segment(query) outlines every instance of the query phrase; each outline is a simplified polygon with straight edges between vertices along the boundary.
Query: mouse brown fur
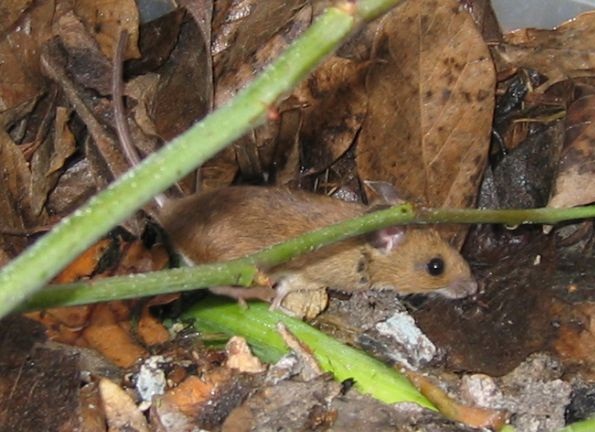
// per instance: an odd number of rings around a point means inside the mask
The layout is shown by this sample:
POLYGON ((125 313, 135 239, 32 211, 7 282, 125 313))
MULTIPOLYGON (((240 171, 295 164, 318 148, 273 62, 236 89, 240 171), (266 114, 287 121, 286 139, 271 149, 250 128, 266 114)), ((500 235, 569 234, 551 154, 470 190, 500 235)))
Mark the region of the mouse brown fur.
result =
MULTIPOLYGON (((276 187, 241 186, 224 188, 171 201, 162 209, 159 219, 177 249, 194 263, 207 263, 238 258, 313 230, 361 215, 368 211, 368 207, 316 194, 276 187)), ((323 289, 331 287, 345 291, 369 289, 393 289, 402 294, 435 292, 450 298, 460 298, 475 293, 477 286, 468 265, 461 255, 430 228, 393 228, 374 232, 372 242, 369 236, 360 236, 330 245, 271 269, 266 269, 275 281, 279 282, 273 305, 280 306, 283 298, 294 291, 323 289), (443 263, 443 268, 428 269, 429 264, 443 263)))
MULTIPOLYGON (((271 300, 274 307, 285 307, 296 314, 310 318, 316 316, 326 305, 326 288, 331 287, 346 291, 366 289, 393 289, 402 294, 435 292, 450 298, 459 298, 475 293, 477 285, 465 260, 430 228, 397 228, 393 227, 365 236, 348 239, 322 248, 271 269, 265 269, 276 283, 275 293, 257 288, 242 289, 244 293, 271 300)), ((282 188, 246 187, 229 187, 193 195, 177 200, 155 199, 161 210, 155 215, 178 251, 192 262, 199 264, 238 258, 313 230, 361 215, 368 211, 367 207, 315 194, 282 188)), ((126 41, 125 32, 121 32, 116 50, 112 88, 114 99, 114 116, 120 142, 131 165, 137 165, 139 158, 129 133, 122 100, 123 88, 120 68, 126 41)), ((228 286, 219 291, 233 296, 228 286)))

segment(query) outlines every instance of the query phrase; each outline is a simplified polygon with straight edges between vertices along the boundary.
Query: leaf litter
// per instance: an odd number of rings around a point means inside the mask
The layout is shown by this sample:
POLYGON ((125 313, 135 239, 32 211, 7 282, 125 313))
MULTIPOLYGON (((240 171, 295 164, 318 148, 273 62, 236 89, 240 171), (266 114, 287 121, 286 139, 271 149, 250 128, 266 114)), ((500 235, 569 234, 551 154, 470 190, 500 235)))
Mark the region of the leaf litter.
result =
MULTIPOLYGON (((430 207, 564 207, 593 203, 595 165, 592 134, 594 13, 586 13, 552 30, 522 29, 502 36, 487 1, 405 1, 382 18, 364 27, 271 111, 270 120, 217 155, 180 184, 186 193, 242 182, 288 185, 366 201, 361 181, 389 182, 405 198, 430 207)), ((154 21, 144 22, 134 1, 27 2, 14 0, 1 7, 0 148, 2 175, 0 259, 7 263, 50 226, 129 168, 119 150, 111 97, 114 52, 122 28, 130 38, 123 55, 127 121, 142 155, 149 154, 231 97, 304 31, 329 2, 185 1, 154 21)), ((265 372, 248 367, 256 362, 239 340, 226 351, 206 348, 200 337, 183 333, 174 339, 154 313, 169 314, 182 304, 176 295, 149 300, 66 308, 30 313, 46 327, 12 317, 3 323, 2 386, 0 401, 2 422, 19 430, 58 428, 74 429, 92 424, 117 430, 134 423, 139 430, 179 430, 198 427, 214 430, 342 430, 396 430, 472 430, 437 415, 419 410, 387 411, 383 405, 320 376, 309 381, 272 378, 296 374, 294 367, 270 366, 265 372), (142 416, 135 384, 123 375, 152 358, 166 377, 167 388, 142 416), (34 398, 25 397, 34 384, 38 390, 34 398), (87 399, 104 409, 90 410, 87 399), (63 398, 49 396, 58 389, 63 398)), ((419 367, 458 399, 439 398, 461 421, 473 426, 475 409, 506 410, 519 431, 555 430, 567 421, 588 418, 595 410, 583 401, 593 389, 593 291, 593 230, 591 221, 557 228, 547 237, 537 228, 525 227, 512 231, 500 226, 450 227, 442 233, 463 248, 484 288, 477 297, 458 301, 410 298, 405 304, 438 353, 431 361, 418 359, 419 367), (544 388, 557 397, 543 399, 544 388)), ((140 214, 89 250, 59 277, 62 282, 161 269, 169 264, 161 233, 140 214)), ((360 293, 349 296, 334 292, 329 309, 314 322, 321 328, 390 362, 402 345, 377 331, 402 307, 391 293, 360 293)))

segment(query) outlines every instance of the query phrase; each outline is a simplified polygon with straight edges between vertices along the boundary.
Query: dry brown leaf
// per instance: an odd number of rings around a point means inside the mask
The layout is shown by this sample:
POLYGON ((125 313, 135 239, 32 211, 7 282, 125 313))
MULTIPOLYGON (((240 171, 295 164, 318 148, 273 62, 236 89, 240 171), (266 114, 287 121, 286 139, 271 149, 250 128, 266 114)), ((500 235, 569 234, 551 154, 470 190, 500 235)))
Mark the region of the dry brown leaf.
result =
POLYGON ((384 17, 382 31, 376 43, 376 55, 367 80, 369 98, 368 111, 357 146, 357 160, 361 179, 391 182, 405 198, 414 198, 432 206, 467 207, 473 205, 487 156, 494 100, 495 75, 489 52, 469 14, 460 8, 457 0, 439 1, 407 1, 384 17))
POLYGON ((595 12, 590 12, 579 15, 574 19, 566 22, 554 30, 522 29, 505 35, 505 43, 494 46, 492 50, 499 71, 512 67, 522 67, 537 70, 548 78, 547 83, 541 86, 539 90, 543 91, 556 82, 569 78, 592 75, 595 64, 595 52, 593 48, 595 41, 595 12))
POLYGON ((0 129, 0 166, 12 168, 2 178, 1 196, 6 197, 6 202, 0 207, 3 223, 7 228, 12 227, 24 228, 23 221, 30 216, 27 210, 30 206, 29 197, 27 193, 30 183, 30 174, 28 164, 19 148, 15 144, 7 133, 0 129), (12 211, 8 211, 8 208, 13 206, 12 211))
MULTIPOLYGON (((52 25, 59 18, 60 14, 55 1, 36 2, 19 18, 22 23, 10 28, 8 34, 0 40, 0 62, 2 69, 0 76, 0 112, 14 107, 37 97, 44 91, 39 65, 39 47, 46 41, 53 36, 52 25)), ((0 16, 4 17, 2 12, 12 6, 20 8, 17 1, 14 5, 2 3, 0 7, 0 16)), ((0 21, 4 25, 3 17, 0 21)))
POLYGON ((209 75, 206 70, 208 63, 205 59, 209 54, 206 50, 202 32, 192 20, 182 24, 177 45, 164 66, 159 70, 160 76, 157 90, 152 103, 151 116, 154 121, 157 134, 167 141, 172 139, 187 129, 206 114, 210 108, 212 89, 212 83, 207 79, 209 75))
POLYGON ((293 95, 281 103, 278 110, 282 113, 279 122, 274 152, 271 157, 272 164, 275 166, 275 172, 276 184, 281 185, 285 185, 297 179, 301 168, 299 140, 299 133, 303 120, 303 112, 297 103, 297 99, 293 95))
POLYGON ((103 377, 99 383, 99 388, 108 425, 110 432, 123 432, 132 430, 138 432, 149 432, 149 428, 146 419, 135 403, 130 395, 118 385, 103 377))
MULTIPOLYGON (((215 75, 214 106, 219 107, 230 99, 304 31, 311 22, 312 8, 303 0, 257 2, 246 0, 216 8, 213 23, 213 41, 212 46, 215 75)), ((274 161, 279 125, 275 123, 270 123, 256 129, 253 134, 248 135, 237 141, 233 146, 225 149, 201 167, 201 191, 229 185, 239 170, 246 179, 260 176, 270 168, 274 161)))
POLYGON ((126 75, 133 76, 137 76, 147 72, 156 70, 167 60, 171 52, 177 43, 180 27, 186 15, 183 9, 177 9, 159 18, 149 22, 144 22, 141 26, 139 44, 142 57, 138 59, 132 59, 126 62, 126 75))
POLYGON ((68 126, 69 116, 69 110, 63 107, 55 107, 53 99, 43 103, 47 105, 46 119, 41 122, 34 144, 35 149, 31 157, 30 167, 32 178, 30 191, 34 215, 41 215, 44 211, 44 207, 50 193, 57 183, 65 162, 76 152, 75 138, 68 126), (53 128, 48 125, 53 120, 53 128), (48 132, 53 130, 53 133, 48 132))
POLYGON ((193 18, 201 33, 207 53, 204 57, 203 62, 204 82, 208 83, 207 102, 208 109, 211 110, 213 106, 213 99, 214 95, 213 88, 213 57, 211 51, 212 24, 214 7, 214 0, 181 0, 180 4, 193 18))
POLYGON ((138 49, 138 34, 139 16, 135 0, 76 0, 74 8, 75 13, 84 23, 89 33, 93 34, 98 43, 103 54, 109 59, 113 58, 119 35, 121 30, 127 30, 129 37, 127 48, 124 54, 124 59, 136 58, 140 57, 140 53, 138 49))
POLYGON ((136 100, 136 105, 132 110, 135 122, 145 135, 157 136, 154 120, 149 116, 149 106, 154 97, 158 85, 159 77, 157 74, 150 73, 137 77, 126 83, 125 95, 136 100))
MULTIPOLYGON (((0 226, 5 230, 25 231, 29 226, 35 226, 38 222, 33 214, 30 192, 31 176, 28 165, 20 149, 15 144, 7 133, 0 129, 0 166, 11 168, 5 170, 0 183, 0 226)), ((28 243, 26 237, 20 237, 0 235, 0 247, 5 255, 13 257, 19 254, 28 243)))
POLYGON ((595 201, 595 89, 591 88, 589 92, 572 103, 567 110, 565 138, 565 144, 558 167, 558 170, 548 207, 561 208, 588 204, 595 201))
POLYGON ((472 16, 477 27, 480 29, 484 39, 488 43, 493 42, 497 42, 502 39, 502 35, 498 21, 490 0, 475 0, 471 1, 462 2, 472 16))
POLYGON ((163 245, 156 245, 149 250, 140 239, 132 242, 124 244, 122 248, 122 255, 114 272, 115 274, 120 275, 136 273, 144 273, 164 269, 167 265, 169 261, 169 257, 167 251, 163 245))
POLYGON ((250 0, 244 0, 232 3, 230 8, 222 8, 216 9, 213 19, 213 50, 216 85, 215 94, 215 107, 219 106, 224 103, 272 59, 276 57, 284 48, 306 28, 311 17, 311 9, 307 7, 306 16, 300 14, 298 20, 295 16, 305 4, 305 0, 272 0, 265 2, 250 0))
POLYGON ((214 7, 212 21, 212 52, 214 56, 219 54, 231 47, 238 31, 238 26, 241 25, 241 21, 247 17, 258 2, 255 0, 247 0, 231 1, 228 0, 215 2, 214 7))
MULTIPOLYGON (((92 307, 93 306, 88 305, 84 306, 68 307, 50 309, 45 312, 48 318, 54 319, 56 323, 56 326, 50 326, 53 328, 61 327, 67 333, 65 338, 60 338, 60 340, 70 339, 70 334, 79 330, 85 325, 91 313, 92 307)), ((57 340, 58 334, 56 333, 52 339, 53 340, 57 340)), ((50 327, 46 320, 46 327, 50 327)))
POLYGON ((68 76, 74 81, 86 88, 92 89, 103 95, 111 95, 112 77, 111 79, 112 65, 109 59, 102 52, 99 45, 91 33, 87 29, 82 21, 74 13, 70 12, 60 18, 56 27, 61 42, 65 50, 68 54, 68 63, 66 67, 68 71, 68 76))
POLYGON ((80 326, 70 326, 71 323, 75 324, 85 318, 85 310, 90 307, 63 308, 57 308, 51 311, 56 312, 56 316, 45 311, 29 312, 23 315, 40 323, 45 327, 45 334, 49 340, 66 344, 87 346, 86 342, 80 340, 80 326), (71 321, 67 324, 63 324, 62 320, 71 321))
POLYGON ((556 352, 567 365, 578 366, 582 374, 589 377, 592 380, 595 376, 595 307, 590 301, 575 305, 570 311, 566 304, 562 305, 564 315, 556 338, 553 342, 553 348, 556 352))
POLYGON ((0 6, 0 34, 4 34, 6 32, 10 30, 13 25, 17 25, 17 21, 22 17, 23 13, 30 7, 34 0, 4 0, 0 6))
POLYGON ((182 0, 178 3, 185 8, 192 16, 195 22, 199 27, 204 38, 207 47, 211 47, 211 42, 213 11, 213 0, 182 0))
MULTIPOLYGON (((234 39, 233 44, 218 54, 217 40, 213 49, 215 74, 215 91, 214 106, 218 107, 224 104, 249 82, 286 48, 293 41, 304 31, 311 22, 312 12, 310 7, 303 7, 304 0, 295 0, 287 1, 275 0, 264 3, 258 2, 251 7, 250 14, 232 21, 234 39)), ((215 28, 217 38, 221 32, 231 31, 228 26, 219 29, 215 28)))
POLYGON ((85 92, 81 92, 76 82, 71 78, 66 69, 68 58, 63 46, 57 41, 52 41, 45 45, 41 55, 41 63, 46 75, 57 83, 76 113, 85 124, 89 134, 93 139, 87 138, 85 145, 87 156, 91 162, 92 169, 96 170, 96 181, 99 186, 105 186, 110 173, 114 177, 118 177, 128 170, 128 165, 113 136, 103 123, 106 117, 106 113, 111 107, 105 99, 97 98, 85 92), (106 166, 109 174, 105 174, 106 166))
POLYGON ((319 172, 325 169, 345 153, 353 143, 365 117, 367 108, 367 96, 365 92, 364 82, 365 64, 361 62, 335 56, 329 59, 293 92, 299 100, 304 110, 303 126, 300 132, 300 141, 304 149, 304 158, 302 162, 310 171, 319 172))
POLYGON ((55 187, 51 192, 48 200, 46 204, 47 209, 50 214, 63 215, 71 212, 78 208, 92 196, 96 193, 97 189, 93 170, 90 168, 88 159, 84 158, 73 164, 69 165, 65 172, 62 173, 55 187))
POLYGON ((54 129, 54 140, 53 145, 54 151, 52 152, 49 169, 47 175, 51 174, 63 168, 66 161, 69 157, 73 155, 76 150, 76 145, 75 138, 68 125, 70 117, 70 110, 63 107, 57 107, 54 129))

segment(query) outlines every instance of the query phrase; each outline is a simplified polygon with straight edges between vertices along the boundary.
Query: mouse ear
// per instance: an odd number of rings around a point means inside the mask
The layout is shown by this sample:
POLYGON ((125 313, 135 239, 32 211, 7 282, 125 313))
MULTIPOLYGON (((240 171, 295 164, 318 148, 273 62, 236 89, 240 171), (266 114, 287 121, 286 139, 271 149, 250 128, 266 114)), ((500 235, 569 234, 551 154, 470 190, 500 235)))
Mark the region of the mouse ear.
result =
POLYGON ((369 244, 375 248, 378 249, 384 253, 388 253, 393 251, 405 240, 405 231, 403 227, 396 226, 392 226, 370 233, 368 239, 369 244))

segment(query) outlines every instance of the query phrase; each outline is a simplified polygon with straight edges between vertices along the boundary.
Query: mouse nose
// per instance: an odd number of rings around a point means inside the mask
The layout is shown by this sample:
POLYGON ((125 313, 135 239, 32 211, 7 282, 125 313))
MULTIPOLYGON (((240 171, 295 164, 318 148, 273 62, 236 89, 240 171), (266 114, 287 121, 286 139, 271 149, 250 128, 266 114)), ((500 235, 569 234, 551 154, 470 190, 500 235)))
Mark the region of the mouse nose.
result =
POLYGON ((439 294, 451 299, 458 299, 473 295, 477 293, 478 289, 478 284, 476 280, 472 277, 470 278, 460 279, 452 283, 448 286, 444 288, 437 290, 439 294))

